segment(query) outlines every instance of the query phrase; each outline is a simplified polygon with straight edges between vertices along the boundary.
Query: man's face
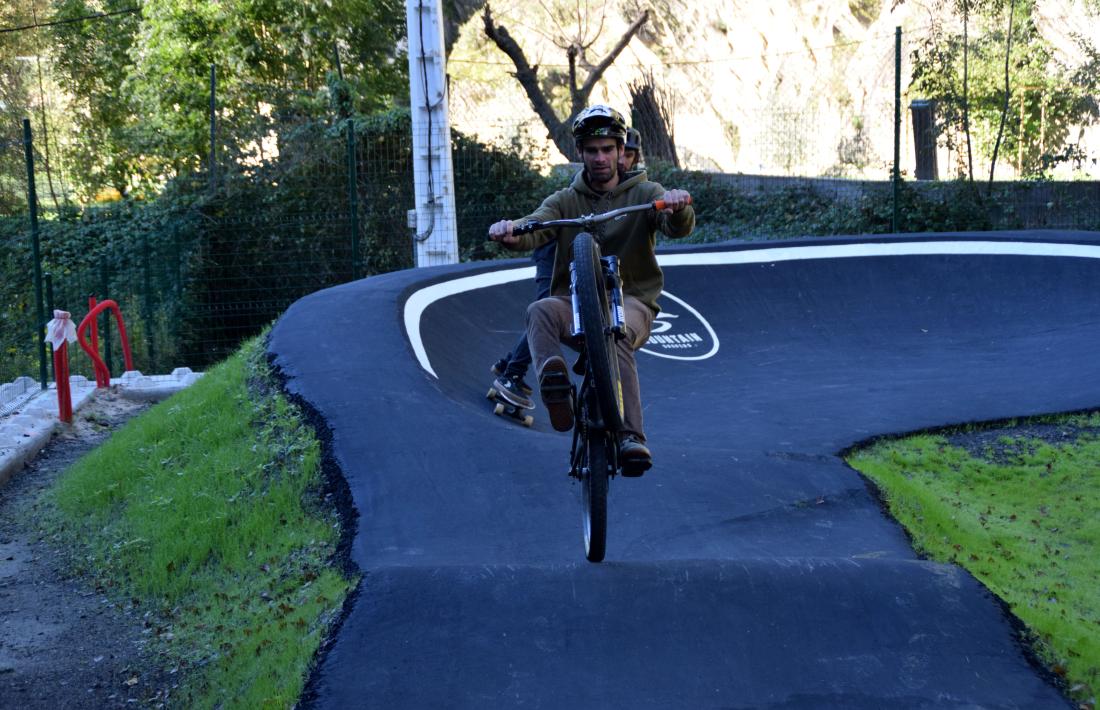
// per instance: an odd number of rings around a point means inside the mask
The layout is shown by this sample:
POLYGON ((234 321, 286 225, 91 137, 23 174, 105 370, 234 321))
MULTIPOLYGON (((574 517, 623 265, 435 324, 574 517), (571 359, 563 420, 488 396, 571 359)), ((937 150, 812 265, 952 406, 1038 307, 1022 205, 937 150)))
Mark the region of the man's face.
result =
POLYGON ((624 148, 619 163, 619 168, 620 174, 634 169, 637 161, 638 151, 630 148, 624 148))
POLYGON ((609 182, 615 176, 622 152, 617 141, 612 138, 600 137, 586 140, 581 147, 582 158, 590 180, 599 183, 609 182))

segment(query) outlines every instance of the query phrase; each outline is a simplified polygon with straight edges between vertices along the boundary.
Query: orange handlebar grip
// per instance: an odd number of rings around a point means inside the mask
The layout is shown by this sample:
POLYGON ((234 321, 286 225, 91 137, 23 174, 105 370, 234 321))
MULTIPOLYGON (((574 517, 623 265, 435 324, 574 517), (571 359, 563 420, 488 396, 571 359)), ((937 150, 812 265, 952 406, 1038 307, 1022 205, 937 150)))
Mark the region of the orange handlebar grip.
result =
MULTIPOLYGON (((666 208, 666 201, 659 199, 653 202, 654 209, 658 211, 662 210, 666 208)), ((688 195, 686 203, 688 205, 692 204, 692 199, 690 195, 688 195)))

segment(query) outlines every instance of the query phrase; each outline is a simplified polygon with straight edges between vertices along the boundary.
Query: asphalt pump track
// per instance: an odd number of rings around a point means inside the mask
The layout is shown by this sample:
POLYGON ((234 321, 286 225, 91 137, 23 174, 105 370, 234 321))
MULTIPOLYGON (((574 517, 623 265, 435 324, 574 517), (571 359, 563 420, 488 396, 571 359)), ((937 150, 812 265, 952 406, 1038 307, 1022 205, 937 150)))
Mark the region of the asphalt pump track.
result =
POLYGON ((441 708, 1064 708, 1069 702, 1021 645, 1019 630, 995 598, 962 568, 921 560, 860 477, 837 453, 874 437, 946 425, 1100 407, 1100 233, 1043 231, 901 236, 747 244, 661 252, 667 287, 653 337, 638 357, 646 421, 656 467, 640 479, 615 479, 611 487, 607 561, 596 566, 583 560, 579 487, 566 476, 569 436, 553 432, 540 405, 533 430, 494 416, 486 399, 490 365, 515 342, 532 289, 532 269, 520 261, 468 264, 387 274, 319 292, 295 302, 273 329, 269 348, 291 391, 305 399, 332 431, 331 454, 347 482, 359 517, 350 555, 364 575, 348 613, 312 680, 309 704, 316 707, 441 708))

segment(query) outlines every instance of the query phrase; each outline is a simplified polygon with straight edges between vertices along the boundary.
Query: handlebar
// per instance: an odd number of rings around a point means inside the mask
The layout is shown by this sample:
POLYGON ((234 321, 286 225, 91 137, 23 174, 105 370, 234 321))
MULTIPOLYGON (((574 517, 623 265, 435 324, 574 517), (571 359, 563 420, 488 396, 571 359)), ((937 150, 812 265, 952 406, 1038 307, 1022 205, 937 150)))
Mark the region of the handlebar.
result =
MULTIPOLYGON (((557 227, 574 227, 589 230, 596 224, 618 219, 630 213, 651 210, 659 211, 667 208, 664 200, 659 199, 649 202, 620 208, 599 214, 588 214, 577 218, 550 220, 544 222, 534 221, 527 222, 513 227, 512 234, 516 236, 533 232, 542 229, 557 227)), ((686 202, 689 206, 692 201, 689 195, 686 202)))

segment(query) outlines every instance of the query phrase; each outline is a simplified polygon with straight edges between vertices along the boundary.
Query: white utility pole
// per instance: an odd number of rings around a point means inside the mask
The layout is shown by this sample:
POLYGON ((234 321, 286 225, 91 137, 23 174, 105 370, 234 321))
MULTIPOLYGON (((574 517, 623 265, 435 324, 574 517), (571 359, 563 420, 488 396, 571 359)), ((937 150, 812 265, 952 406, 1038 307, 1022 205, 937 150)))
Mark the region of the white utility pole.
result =
POLYGON ((415 210, 409 212, 409 223, 414 229, 418 267, 458 263, 458 251, 447 91, 442 8, 441 0, 406 0, 415 195, 415 210))

